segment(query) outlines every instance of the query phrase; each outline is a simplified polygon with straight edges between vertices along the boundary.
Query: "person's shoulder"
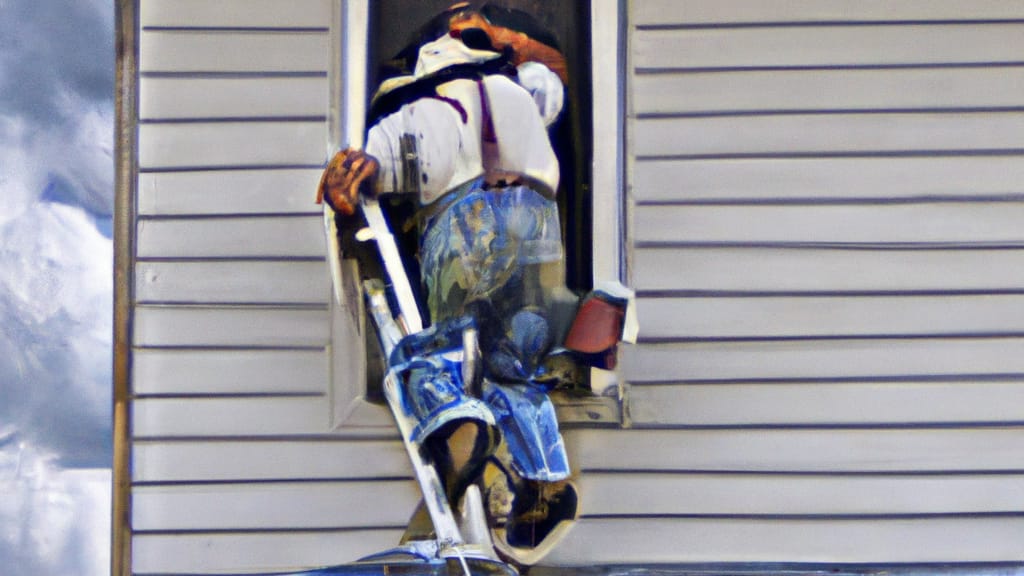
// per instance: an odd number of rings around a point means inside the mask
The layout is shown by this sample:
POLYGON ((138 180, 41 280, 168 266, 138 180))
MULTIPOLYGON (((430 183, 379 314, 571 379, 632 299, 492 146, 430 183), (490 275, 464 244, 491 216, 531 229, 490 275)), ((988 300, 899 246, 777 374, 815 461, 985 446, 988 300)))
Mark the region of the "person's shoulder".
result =
POLYGON ((529 91, 515 80, 505 75, 499 74, 494 74, 482 78, 490 98, 500 98, 519 99, 532 101, 529 91))

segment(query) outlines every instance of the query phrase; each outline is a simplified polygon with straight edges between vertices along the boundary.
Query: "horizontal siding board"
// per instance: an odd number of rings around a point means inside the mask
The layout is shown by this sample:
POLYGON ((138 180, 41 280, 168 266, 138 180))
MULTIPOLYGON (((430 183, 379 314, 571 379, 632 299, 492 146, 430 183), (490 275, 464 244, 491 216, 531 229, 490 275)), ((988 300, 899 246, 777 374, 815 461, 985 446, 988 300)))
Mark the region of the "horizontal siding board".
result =
MULTIPOLYGON (((173 437, 274 436, 282 434, 317 434, 329 432, 326 400, 320 397, 252 397, 174 398, 146 397, 135 400, 135 434, 144 437, 173 437), (225 419, 224 414, 231 414, 233 418, 225 419)), ((394 426, 385 416, 373 423, 354 431, 358 435, 375 434, 388 437, 395 435, 394 426)), ((651 418, 651 409, 643 404, 652 393, 638 388, 640 403, 639 418, 651 418)), ((1002 397, 1016 398, 1020 392, 1003 390, 1002 397)), ((830 398, 811 398, 822 403, 829 403, 830 398)), ((387 413, 384 407, 374 407, 382 416, 387 413)), ((638 425, 653 423, 648 420, 637 420, 638 425)), ((947 392, 945 398, 955 397, 957 392, 947 392)), ((927 410, 926 406, 913 409, 919 412, 927 410)), ((956 412, 951 408, 945 408, 945 413, 956 412)), ((568 430, 568 434, 576 434, 577 430, 568 430)), ((976 399, 974 404, 980 404, 984 400, 976 399)), ((1013 407, 1002 408, 1010 413, 1013 407)), ((906 398, 913 394, 907 393, 902 395, 906 398)), ((667 414, 671 408, 663 407, 667 414)))
POLYGON ((189 303, 305 303, 326 305, 329 297, 329 277, 324 262, 254 261, 234 261, 176 262, 137 262, 135 271, 136 289, 135 294, 137 303, 159 302, 166 303, 182 302, 189 303))
POLYGON ((728 342, 645 344, 627 348, 622 360, 624 375, 631 382, 693 381, 697 380, 881 378, 923 376, 1024 374, 1024 338, 999 338, 801 340, 770 342, 728 342))
POLYGON ((247 481, 328 479, 387 478, 411 477, 412 472, 403 445, 396 440, 390 441, 353 441, 347 440, 295 441, 135 441, 132 453, 132 482, 168 482, 247 481))
POLYGON ((314 201, 315 191, 321 175, 320 168, 305 169, 221 170, 186 172, 146 172, 138 175, 138 211, 141 216, 272 214, 321 214, 321 209, 314 201))
POLYGON ((232 398, 144 398, 133 400, 132 407, 133 436, 138 437, 211 437, 234 436, 250 437, 325 434, 330 431, 330 418, 328 402, 324 396, 309 397, 254 397, 232 398))
POLYGON ((938 109, 1002 107, 1019 107, 1022 101, 1016 96, 1024 92, 1024 67, 979 68, 895 69, 756 71, 636 75, 632 80, 632 108, 635 114, 666 114, 751 111, 938 109))
POLYGON ((267 573, 303 570, 351 562, 369 554, 395 547, 404 529, 385 529, 381 530, 354 530, 302 532, 175 534, 135 534, 132 538, 132 570, 135 575, 259 572, 267 573))
POLYGON ((694 29, 684 30, 638 30, 632 34, 632 65, 638 69, 789 67, 813 67, 980 63, 1021 63, 1020 47, 1024 33, 1024 22, 997 24, 762 27, 694 29))
MULTIPOLYGON (((132 407, 133 434, 136 439, 223 438, 282 440, 299 436, 315 437, 319 440, 337 438, 332 419, 330 401, 327 396, 292 397, 282 396, 248 397, 173 398, 145 397, 134 400, 132 407)), ((367 412, 377 416, 372 420, 366 416, 357 424, 345 426, 343 431, 346 437, 354 440, 366 438, 399 438, 386 407, 367 404, 367 412)))
POLYGON ((329 315, 325 310, 245 307, 137 306, 134 311, 134 345, 139 347, 168 346, 186 346, 190 347, 219 346, 251 347, 256 346, 275 347, 323 347, 329 343, 329 315))
POLYGON ((827 242, 869 244, 896 243, 970 244, 975 243, 1024 244, 1024 202, 1002 202, 980 203, 948 202, 896 205, 758 206, 639 206, 634 210, 635 241, 640 243, 679 242, 741 242, 762 243, 785 242, 827 242))
POLYGON ((798 158, 679 160, 637 160, 631 175, 633 195, 637 202, 718 201, 740 200, 749 201, 770 201, 780 199, 895 199, 999 196, 1024 193, 1024 156, 947 156, 903 158, 882 157, 834 158, 798 158))
POLYGON ((302 258, 322 258, 325 253, 325 245, 322 216, 306 216, 151 219, 140 220, 137 225, 137 258, 226 258, 249 257, 302 258))
POLYGON ((329 25, 331 16, 331 0, 291 0, 284 2, 277 0, 218 0, 214 3, 207 0, 148 0, 140 6, 139 18, 141 27, 269 27, 273 28, 306 27, 324 27, 329 25))
MULTIPOLYGON (((926 520, 894 520, 881 523, 847 520, 792 520, 787 522, 664 518, 641 523, 628 519, 585 519, 578 524, 542 563, 546 565, 644 564, 690 562, 830 562, 926 561, 955 562, 1018 560, 1024 522, 1018 518, 974 518, 926 520)), ((136 574, 257 571, 268 572, 290 571, 353 561, 369 552, 388 549, 397 542, 403 530, 374 530, 303 533, 140 535, 133 536, 133 569, 136 574)))
POLYGON ((781 22, 800 23, 829 21, 834 22, 894 22, 899 21, 1024 19, 1024 3, 1019 0, 974 0, 968 10, 960 0, 903 0, 896 2, 881 0, 862 0, 856 3, 843 0, 786 0, 767 3, 757 0, 732 0, 728 2, 681 2, 677 0, 643 0, 632 3, 631 23, 638 26, 651 25, 694 24, 777 23, 781 22))
POLYGON ((265 530, 331 528, 396 527, 406 523, 420 498, 418 487, 412 479, 385 481, 312 482, 259 484, 222 484, 191 486, 146 486, 133 488, 132 525, 134 530, 143 531, 189 530, 194 531, 223 530, 265 530))
POLYGON ((659 518, 638 522, 634 519, 583 519, 544 560, 545 564, 564 565, 688 563, 748 562, 795 563, 854 563, 875 564, 898 563, 989 562, 1020 561, 1022 552, 1020 542, 1024 540, 1024 517, 964 518, 870 520, 805 520, 685 519, 659 518))
POLYGON ((1024 334, 1024 295, 958 295, 954 296, 901 296, 716 298, 712 297, 639 299, 637 308, 643 339, 685 339, 730 338, 871 336, 1024 334))
POLYGON ((737 116, 639 119, 634 121, 634 151, 637 156, 664 156, 765 155, 860 153, 939 152, 958 150, 1009 150, 1024 149, 1024 112, 987 112, 963 114, 940 113, 790 114, 758 116, 737 116))
POLYGON ((132 391, 140 395, 247 394, 321 394, 326 392, 329 377, 327 352, 320 350, 189 350, 167 349, 136 349, 133 355, 132 391))
POLYGON ((326 77, 304 78, 180 78, 144 77, 139 80, 139 112, 141 120, 223 118, 247 118, 325 116, 328 108, 328 86, 326 77))
POLYGON ((812 515, 816 516, 906 514, 1000 513, 1008 510, 1019 511, 1024 500, 1024 476, 1012 475, 952 476, 837 476, 718 474, 611 474, 593 473, 584 475, 578 480, 587 515, 659 516, 672 514, 683 515, 812 515))
POLYGON ((327 32, 262 32, 172 30, 143 30, 139 36, 139 69, 140 73, 219 73, 326 72, 328 65, 329 41, 327 32))
POLYGON ((1019 472, 1024 470, 1024 427, 1000 428, 862 429, 772 429, 678 430, 662 429, 624 430, 576 429, 563 432, 574 467, 583 475, 604 470, 631 472, 673 471, 850 473, 879 472, 949 472, 996 471, 1019 472))
MULTIPOLYGON (((586 499, 588 515, 703 515, 849 515, 971 513, 1003 512, 1007 502, 1018 501, 1024 491, 1024 480, 1017 476, 899 477, 852 477, 697 475, 646 474, 642 475, 586 475, 581 481, 581 493, 586 499)), ((388 481, 315 482, 259 484, 222 484, 191 486, 136 486, 133 501, 133 527, 140 531, 261 529, 268 530, 313 528, 388 527, 405 524, 420 495, 413 480, 388 481)))
POLYGON ((717 247, 713 248, 637 249, 634 255, 634 285, 638 290, 763 291, 833 291, 1016 290, 1024 286, 1024 250, 851 250, 833 249, 717 247))
POLYGON ((138 129, 139 167, 144 170, 155 170, 179 168, 196 169, 223 167, 228 168, 270 166, 319 165, 325 161, 327 150, 327 124, 321 121, 277 121, 273 122, 209 122, 157 124, 141 124, 138 129))
POLYGON ((870 425, 948 423, 1024 422, 1024 380, 1009 382, 980 382, 974 381, 913 383, 901 382, 778 384, 737 384, 632 386, 629 396, 631 422, 635 426, 642 426, 830 425, 870 425))

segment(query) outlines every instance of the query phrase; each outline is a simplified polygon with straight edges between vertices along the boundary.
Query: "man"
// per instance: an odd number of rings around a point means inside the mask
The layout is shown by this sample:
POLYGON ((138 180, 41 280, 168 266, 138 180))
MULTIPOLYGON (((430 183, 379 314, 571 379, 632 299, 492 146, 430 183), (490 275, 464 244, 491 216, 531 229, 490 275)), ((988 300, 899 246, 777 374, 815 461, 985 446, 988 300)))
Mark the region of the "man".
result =
POLYGON ((438 326, 472 319, 478 331, 485 368, 479 400, 464 394, 465 382, 454 383, 452 369, 440 361, 415 364, 407 391, 419 424, 416 440, 427 447, 440 469, 449 501, 456 506, 463 491, 490 464, 488 502, 492 525, 504 550, 539 551, 555 539, 577 512, 577 497, 554 411, 545 391, 557 376, 551 350, 562 341, 565 327, 556 317, 560 304, 577 300, 564 286, 561 234, 555 197, 559 181, 559 165, 546 130, 562 109, 566 66, 556 48, 487 19, 462 3, 447 10, 421 31, 420 38, 398 56, 398 66, 408 72, 384 80, 373 100, 365 150, 349 149, 339 152, 326 168, 318 193, 339 212, 352 215, 360 194, 412 193, 417 197, 418 259, 431 324, 438 326), (471 437, 469 452, 460 454, 454 438, 471 437), (503 443, 494 457, 498 430, 503 443))

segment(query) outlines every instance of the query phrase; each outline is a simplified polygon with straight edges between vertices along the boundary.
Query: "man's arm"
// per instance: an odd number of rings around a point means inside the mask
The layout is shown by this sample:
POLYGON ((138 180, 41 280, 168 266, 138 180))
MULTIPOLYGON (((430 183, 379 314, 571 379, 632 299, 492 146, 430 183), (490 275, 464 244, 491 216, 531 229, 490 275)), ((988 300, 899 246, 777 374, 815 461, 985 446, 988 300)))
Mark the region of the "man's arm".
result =
POLYGON ((379 168, 379 163, 374 157, 359 149, 349 148, 335 154, 322 175, 317 191, 317 204, 324 200, 337 211, 346 215, 354 214, 360 192, 368 194, 375 194, 375 181, 379 168))
POLYGON ((518 66, 517 82, 530 93, 546 126, 551 126, 560 114, 564 106, 565 88, 558 76, 544 65, 537 62, 526 62, 518 66))

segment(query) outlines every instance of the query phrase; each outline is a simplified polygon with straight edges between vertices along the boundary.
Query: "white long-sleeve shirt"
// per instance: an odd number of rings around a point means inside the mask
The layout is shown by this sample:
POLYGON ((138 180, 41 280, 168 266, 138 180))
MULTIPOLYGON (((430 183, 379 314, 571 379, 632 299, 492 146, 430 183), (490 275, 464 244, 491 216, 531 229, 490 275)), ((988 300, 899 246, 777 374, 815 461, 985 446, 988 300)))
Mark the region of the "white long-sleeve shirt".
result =
POLYGON ((458 79, 437 86, 438 97, 421 98, 403 106, 397 111, 383 118, 371 128, 367 137, 366 151, 380 161, 378 191, 382 193, 397 192, 418 193, 421 204, 430 204, 448 191, 487 172, 498 172, 516 174, 541 193, 553 196, 559 183, 559 165, 551 146, 545 123, 556 116, 561 105, 561 94, 545 94, 545 86, 562 90, 560 82, 537 81, 535 75, 554 74, 538 63, 529 71, 534 77, 529 90, 507 77, 500 75, 486 76, 482 81, 497 142, 497 160, 486 167, 482 147, 483 118, 480 91, 476 80, 458 79))

